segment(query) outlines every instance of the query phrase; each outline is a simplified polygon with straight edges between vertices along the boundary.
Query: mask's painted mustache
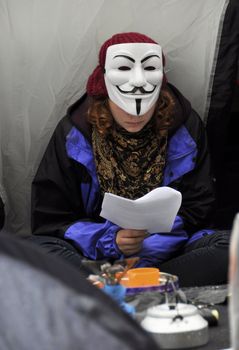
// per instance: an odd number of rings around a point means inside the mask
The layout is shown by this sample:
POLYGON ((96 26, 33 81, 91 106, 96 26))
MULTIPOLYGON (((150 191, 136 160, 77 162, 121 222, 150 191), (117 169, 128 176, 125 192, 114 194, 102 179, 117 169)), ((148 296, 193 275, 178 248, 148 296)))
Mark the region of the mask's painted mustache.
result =
POLYGON ((127 94, 133 94, 137 92, 138 91, 143 94, 151 94, 156 88, 156 86, 154 86, 154 87, 151 91, 147 91, 142 87, 135 87, 131 90, 129 91, 125 91, 119 88, 121 87, 117 86, 116 86, 118 90, 122 93, 127 94))

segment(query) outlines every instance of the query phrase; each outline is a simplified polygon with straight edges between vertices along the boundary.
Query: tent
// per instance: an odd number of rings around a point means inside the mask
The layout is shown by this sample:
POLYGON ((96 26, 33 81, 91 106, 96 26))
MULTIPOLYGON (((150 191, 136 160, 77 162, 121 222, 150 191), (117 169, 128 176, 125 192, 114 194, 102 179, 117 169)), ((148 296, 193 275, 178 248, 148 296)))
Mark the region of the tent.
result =
MULTIPOLYGON (((0 158, 0 193, 5 203, 6 219, 5 230, 24 235, 30 233, 30 185, 44 150, 59 119, 63 117, 68 106, 84 94, 87 79, 97 61, 97 53, 102 42, 116 32, 129 31, 138 31, 152 37, 163 46, 166 57, 166 73, 169 81, 177 86, 190 101, 207 126, 218 193, 218 211, 217 221, 222 226, 230 226, 234 215, 238 209, 238 181, 230 182, 231 173, 236 178, 238 174, 236 169, 238 154, 238 145, 235 140, 238 123, 234 117, 232 126, 231 108, 235 85, 238 58, 239 36, 239 5, 237 0, 114 0, 53 0, 49 1, 35 0, 0 0, 0 99, 1 103, 0 132, 1 147, 0 158), (227 214, 222 221, 222 214, 228 210, 227 214), (225 195, 230 196, 225 203, 225 195), (233 152, 233 161, 229 161, 233 152)), ((238 104, 235 113, 238 115, 238 104)))

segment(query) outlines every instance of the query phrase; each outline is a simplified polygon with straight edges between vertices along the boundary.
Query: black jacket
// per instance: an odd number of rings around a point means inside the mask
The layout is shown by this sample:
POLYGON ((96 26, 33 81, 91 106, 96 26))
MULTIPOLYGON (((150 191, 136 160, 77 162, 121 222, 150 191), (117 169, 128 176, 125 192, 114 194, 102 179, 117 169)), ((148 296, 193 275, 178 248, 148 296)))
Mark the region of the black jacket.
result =
MULTIPOLYGON (((86 113, 88 106, 88 96, 84 96, 70 108, 67 114, 59 123, 50 141, 33 182, 32 193, 32 229, 34 234, 38 234, 58 236, 69 240, 87 257, 91 259, 120 258, 122 254, 117 247, 115 237, 119 227, 99 216, 102 201, 91 144, 91 128, 86 118, 86 113)), ((207 150, 207 142, 203 123, 185 98, 180 94, 176 88, 170 85, 169 88, 175 99, 176 105, 174 119, 174 123, 170 129, 163 182, 162 186, 169 186, 182 192, 182 204, 172 229, 170 233, 160 232, 152 235, 144 240, 141 252, 141 266, 146 266, 169 259, 176 250, 205 234, 205 226, 208 225, 214 199, 212 179, 210 172, 209 156, 207 150)))

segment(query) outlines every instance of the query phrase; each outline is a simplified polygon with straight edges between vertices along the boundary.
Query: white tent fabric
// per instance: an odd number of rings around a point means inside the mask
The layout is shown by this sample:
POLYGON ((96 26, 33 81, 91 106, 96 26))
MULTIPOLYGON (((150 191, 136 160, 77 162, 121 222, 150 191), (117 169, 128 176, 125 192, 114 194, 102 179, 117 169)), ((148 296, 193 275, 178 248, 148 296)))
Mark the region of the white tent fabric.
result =
POLYGON ((0 0, 0 99, 1 103, 0 114, 1 153, 0 158, 0 190, 6 201, 7 220, 6 230, 22 234, 29 233, 29 224, 30 184, 41 157, 56 124, 64 114, 68 106, 84 93, 87 79, 97 62, 97 52, 102 42, 115 33, 123 31, 137 31, 151 36, 163 46, 167 61, 166 70, 169 81, 173 83, 187 96, 198 113, 205 120, 210 94, 210 87, 218 39, 223 18, 229 0, 114 0, 0 0))

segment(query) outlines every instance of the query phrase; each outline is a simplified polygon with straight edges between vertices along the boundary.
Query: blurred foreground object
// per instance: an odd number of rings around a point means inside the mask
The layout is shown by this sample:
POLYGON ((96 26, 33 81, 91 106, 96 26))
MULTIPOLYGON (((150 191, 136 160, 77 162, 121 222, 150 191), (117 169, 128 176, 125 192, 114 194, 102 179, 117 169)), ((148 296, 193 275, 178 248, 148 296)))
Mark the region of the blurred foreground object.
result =
POLYGON ((146 332, 107 295, 87 281, 77 269, 58 258, 44 254, 28 241, 9 235, 0 234, 0 324, 1 333, 0 338, 0 350, 14 349, 21 350, 51 350, 55 349, 60 350, 78 349, 85 350, 103 350, 107 349, 116 350, 142 350, 146 349, 155 350, 159 349, 156 344, 147 332, 146 332))

